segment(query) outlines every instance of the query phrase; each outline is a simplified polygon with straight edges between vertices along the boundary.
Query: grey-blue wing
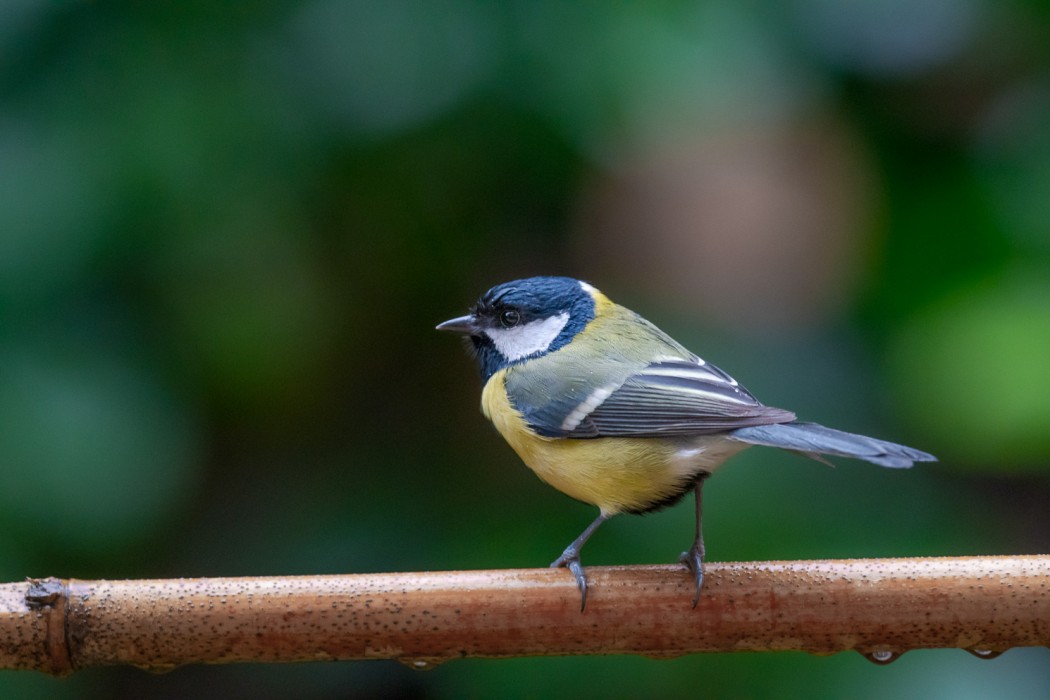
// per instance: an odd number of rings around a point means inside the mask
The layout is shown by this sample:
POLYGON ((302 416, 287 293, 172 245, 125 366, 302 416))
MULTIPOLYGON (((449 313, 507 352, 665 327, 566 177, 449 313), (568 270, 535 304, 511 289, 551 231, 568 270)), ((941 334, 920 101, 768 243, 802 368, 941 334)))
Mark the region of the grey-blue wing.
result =
MULTIPOLYGON (((532 428, 543 436, 568 438, 692 436, 726 432, 739 428, 791 421, 796 417, 789 411, 765 406, 723 371, 698 359, 655 362, 632 373, 622 382, 555 394, 555 399, 543 402, 521 402, 515 404, 532 428)), ((508 392, 515 403, 513 385, 508 384, 508 392)))

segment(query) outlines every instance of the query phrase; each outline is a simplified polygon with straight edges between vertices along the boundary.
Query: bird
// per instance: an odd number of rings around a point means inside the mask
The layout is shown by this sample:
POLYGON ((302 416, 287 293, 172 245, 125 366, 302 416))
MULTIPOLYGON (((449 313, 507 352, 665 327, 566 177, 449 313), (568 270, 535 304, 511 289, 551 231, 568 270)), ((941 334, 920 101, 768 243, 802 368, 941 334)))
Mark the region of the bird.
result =
POLYGON ((597 507, 599 514, 550 566, 567 568, 574 576, 585 610, 588 586, 580 557, 581 549, 603 522, 618 514, 645 514, 674 504, 691 490, 695 498, 695 529, 692 545, 679 559, 691 573, 695 586, 692 604, 696 608, 703 585, 702 487, 712 472, 732 456, 753 445, 777 447, 822 461, 824 456, 855 458, 888 468, 907 468, 918 462, 937 461, 934 456, 914 448, 797 420, 794 412, 765 405, 726 372, 702 359, 638 314, 614 302, 588 282, 561 276, 536 276, 494 285, 463 315, 438 324, 435 329, 463 335, 483 377, 481 411, 520 458, 544 482, 575 499, 597 507))

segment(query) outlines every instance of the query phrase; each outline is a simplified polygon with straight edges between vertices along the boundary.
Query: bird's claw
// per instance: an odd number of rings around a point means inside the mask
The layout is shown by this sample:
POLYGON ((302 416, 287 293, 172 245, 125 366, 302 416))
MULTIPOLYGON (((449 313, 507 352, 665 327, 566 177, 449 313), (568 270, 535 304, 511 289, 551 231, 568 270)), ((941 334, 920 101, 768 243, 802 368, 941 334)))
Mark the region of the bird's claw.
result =
POLYGON ((587 582, 579 556, 578 552, 574 551, 569 548, 563 554, 550 565, 550 568, 567 568, 573 575, 581 594, 581 612, 585 610, 587 595, 587 582))
POLYGON ((697 606, 699 600, 704 578, 702 565, 704 552, 695 546, 682 553, 679 560, 692 572, 695 580, 695 591, 692 604, 693 609, 697 606))

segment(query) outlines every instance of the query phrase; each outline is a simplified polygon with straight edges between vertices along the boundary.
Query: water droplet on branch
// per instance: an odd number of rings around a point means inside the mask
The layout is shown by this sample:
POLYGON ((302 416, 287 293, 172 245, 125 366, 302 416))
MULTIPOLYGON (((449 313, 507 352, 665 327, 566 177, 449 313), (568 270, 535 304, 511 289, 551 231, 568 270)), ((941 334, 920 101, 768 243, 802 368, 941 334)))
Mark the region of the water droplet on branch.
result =
POLYGON ((860 652, 864 657, 873 663, 880 665, 887 665, 900 658, 901 653, 890 650, 876 650, 868 652, 860 652))
POLYGON ((399 657, 397 660, 404 665, 414 670, 421 671, 425 671, 432 670, 448 659, 438 657, 399 657))

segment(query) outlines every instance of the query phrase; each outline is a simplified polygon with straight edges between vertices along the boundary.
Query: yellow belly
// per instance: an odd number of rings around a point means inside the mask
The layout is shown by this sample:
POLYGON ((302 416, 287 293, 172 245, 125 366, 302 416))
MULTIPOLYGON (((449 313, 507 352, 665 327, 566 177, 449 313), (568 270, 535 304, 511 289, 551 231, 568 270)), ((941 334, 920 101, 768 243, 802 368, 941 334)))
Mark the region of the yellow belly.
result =
POLYGON ((521 414, 510 404, 505 391, 503 372, 497 372, 485 385, 482 396, 482 410, 507 442, 540 479, 573 498, 596 505, 605 514, 644 510, 685 491, 699 472, 712 470, 747 445, 718 436, 706 436, 686 439, 634 438, 561 439, 542 437, 529 430, 521 414))

